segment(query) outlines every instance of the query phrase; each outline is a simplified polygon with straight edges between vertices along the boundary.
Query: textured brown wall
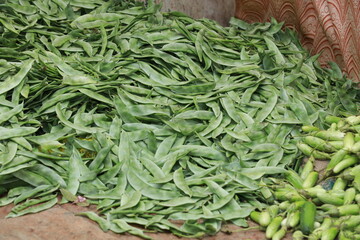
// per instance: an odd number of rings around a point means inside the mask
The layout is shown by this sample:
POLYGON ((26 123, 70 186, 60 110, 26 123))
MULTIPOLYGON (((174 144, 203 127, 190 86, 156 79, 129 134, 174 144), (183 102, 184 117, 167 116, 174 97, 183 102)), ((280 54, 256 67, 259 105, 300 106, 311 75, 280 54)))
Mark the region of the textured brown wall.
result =
POLYGON ((162 11, 166 12, 169 11, 180 11, 185 13, 194 18, 207 18, 215 20, 224 26, 228 25, 230 19, 235 13, 235 0, 156 0, 157 3, 162 2, 163 4, 162 11))

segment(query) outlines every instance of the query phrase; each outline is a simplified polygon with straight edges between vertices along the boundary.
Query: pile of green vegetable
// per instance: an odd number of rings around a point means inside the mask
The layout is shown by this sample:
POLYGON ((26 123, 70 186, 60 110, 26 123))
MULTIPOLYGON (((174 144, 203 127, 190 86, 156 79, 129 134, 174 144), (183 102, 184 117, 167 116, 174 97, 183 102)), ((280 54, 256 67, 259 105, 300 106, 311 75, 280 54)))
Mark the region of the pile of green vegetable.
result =
POLYGON ((293 232, 293 239, 330 240, 337 239, 341 240, 360 239, 360 131, 360 116, 350 116, 344 119, 330 115, 324 120, 331 126, 325 131, 312 126, 302 126, 305 136, 298 143, 299 149, 309 158, 300 171, 300 175, 290 169, 285 175, 286 181, 273 180, 274 184, 268 186, 272 189, 272 196, 275 200, 275 204, 267 207, 261 211, 253 211, 250 215, 251 219, 259 223, 266 232, 266 237, 275 240, 282 239, 288 231, 293 232), (314 170, 314 161, 328 159, 329 161, 319 180, 319 172, 314 170))
POLYGON ((299 165, 301 155, 296 145, 302 124, 324 128, 326 115, 347 116, 359 112, 359 90, 352 81, 343 76, 336 64, 331 64, 330 70, 319 67, 316 56, 309 56, 299 44, 295 34, 289 30, 283 31, 281 22, 250 24, 232 18, 230 27, 224 27, 208 19, 195 20, 179 12, 162 13, 159 6, 148 0, 147 6, 135 1, 63 0, 6 0, 0 2, 0 157, 0 205, 16 204, 8 217, 14 217, 43 210, 54 206, 62 195, 61 203, 72 202, 82 205, 97 204, 98 213, 88 212, 81 214, 97 222, 104 231, 126 232, 148 238, 142 230, 169 231, 179 236, 198 237, 219 232, 222 222, 230 222, 240 226, 247 226, 246 218, 254 209, 266 206, 268 192, 264 186, 270 181, 268 176, 277 176, 299 165), (183 220, 183 225, 174 225, 171 220, 183 220))

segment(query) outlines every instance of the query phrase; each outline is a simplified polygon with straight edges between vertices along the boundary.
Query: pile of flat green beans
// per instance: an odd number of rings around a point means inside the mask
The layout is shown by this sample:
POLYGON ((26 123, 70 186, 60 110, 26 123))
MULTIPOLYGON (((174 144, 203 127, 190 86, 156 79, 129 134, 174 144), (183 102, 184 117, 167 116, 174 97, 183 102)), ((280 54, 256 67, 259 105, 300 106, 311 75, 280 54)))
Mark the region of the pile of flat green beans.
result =
POLYGON ((341 118, 328 115, 324 120, 329 125, 328 129, 322 130, 312 126, 302 126, 303 134, 302 140, 298 142, 298 147, 305 155, 309 157, 305 164, 301 167, 298 174, 293 170, 288 170, 284 177, 283 181, 278 178, 273 180, 273 184, 268 184, 270 194, 267 198, 273 198, 274 204, 263 209, 253 211, 249 217, 257 222, 265 232, 268 239, 279 240, 283 238, 287 232, 291 232, 294 240, 308 239, 313 240, 332 240, 336 239, 343 240, 360 239, 360 130, 360 115, 341 118), (324 170, 320 173, 314 169, 314 160, 319 161, 328 161, 324 170))
POLYGON ((273 20, 267 23, 250 24, 233 18, 228 28, 208 19, 195 20, 179 12, 161 12, 160 7, 149 0, 146 4, 134 1, 102 0, 5 0, 0 2, 0 205, 16 204, 7 217, 14 217, 47 209, 55 205, 68 202, 84 206, 94 203, 98 211, 79 214, 95 221, 105 231, 133 234, 149 239, 145 231, 163 231, 186 237, 199 237, 218 233, 225 222, 247 227, 247 217, 256 208, 262 208, 269 203, 263 193, 269 177, 276 177, 299 165, 301 155, 296 144, 303 124, 324 129, 326 115, 345 116, 358 113, 359 107, 360 91, 352 81, 346 78, 336 64, 330 63, 330 68, 321 68, 315 56, 310 56, 300 45, 294 32, 282 29, 282 24, 273 20), (182 224, 174 224, 173 220, 180 220, 182 224))

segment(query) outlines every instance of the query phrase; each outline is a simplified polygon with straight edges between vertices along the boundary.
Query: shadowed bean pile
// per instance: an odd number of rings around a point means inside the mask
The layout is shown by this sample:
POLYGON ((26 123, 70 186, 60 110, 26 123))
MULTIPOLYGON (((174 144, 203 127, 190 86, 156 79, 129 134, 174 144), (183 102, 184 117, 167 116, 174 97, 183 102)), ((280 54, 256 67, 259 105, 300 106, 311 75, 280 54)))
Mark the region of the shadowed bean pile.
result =
POLYGON ((273 190, 271 197, 275 199, 274 204, 258 211, 254 211, 250 214, 250 218, 259 224, 265 232, 266 238, 274 240, 281 240, 287 232, 292 232, 292 239, 297 240, 307 239, 312 240, 332 240, 336 239, 341 240, 360 239, 360 157, 360 116, 349 116, 345 118, 341 118, 329 115, 324 120, 329 125, 324 131, 315 127, 306 125, 302 127, 302 136, 298 143, 298 148, 309 158, 304 165, 300 167, 299 174, 290 168, 283 178, 272 178, 273 182, 267 186, 273 190), (329 160, 322 172, 318 172, 314 167, 316 160, 329 160))
POLYGON ((335 64, 330 63, 331 68, 325 70, 318 65, 317 56, 310 56, 303 49, 292 31, 282 30, 282 24, 277 22, 254 24, 232 19, 228 28, 207 19, 195 20, 179 12, 161 13, 160 6, 148 1, 147 6, 135 1, 63 0, 6 0, 0 2, 0 169, 0 205, 15 204, 8 217, 14 217, 47 209, 58 203, 72 202, 81 205, 96 204, 99 211, 80 214, 97 222, 104 231, 125 232, 147 238, 143 230, 168 231, 180 236, 197 237, 218 232, 224 221, 247 227, 246 217, 256 208, 261 208, 266 204, 268 176, 276 176, 295 166, 300 155, 296 144, 301 125, 311 125, 321 129, 326 115, 345 116, 358 113, 360 93, 351 80, 346 79, 335 64), (176 225, 170 220, 182 220, 182 225, 176 225))

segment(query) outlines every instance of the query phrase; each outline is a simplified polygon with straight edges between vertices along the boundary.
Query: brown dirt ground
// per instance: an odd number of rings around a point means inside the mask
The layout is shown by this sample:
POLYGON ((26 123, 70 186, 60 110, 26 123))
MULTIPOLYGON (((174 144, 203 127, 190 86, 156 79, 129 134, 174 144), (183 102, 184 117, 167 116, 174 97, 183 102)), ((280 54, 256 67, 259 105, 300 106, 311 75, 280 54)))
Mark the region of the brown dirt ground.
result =
MULTIPOLYGON (((89 208, 81 207, 71 204, 65 204, 63 205, 58 205, 48 210, 39 213, 27 215, 15 218, 11 218, 5 219, 5 216, 10 212, 12 205, 5 206, 0 208, 0 240, 99 240, 140 240, 141 238, 129 235, 116 234, 112 232, 103 232, 98 225, 85 217, 75 216, 75 213, 89 210, 89 208)), ((221 232, 214 236, 209 236, 201 239, 205 240, 261 240, 265 239, 264 233, 254 229, 243 231, 244 229, 231 225, 225 225, 224 229, 231 231, 231 234, 221 232)), ((147 233, 156 240, 191 240, 188 238, 180 238, 168 233, 147 233)), ((286 239, 292 239, 288 235, 286 239)), ((254 223, 250 226, 256 226, 254 223)))
MULTIPOLYGON (((0 240, 139 240, 142 238, 124 234, 116 234, 112 232, 103 232, 98 225, 87 218, 75 215, 76 213, 95 209, 92 207, 82 207, 72 204, 57 205, 48 210, 39 213, 27 215, 15 218, 11 218, 5 219, 5 216, 10 212, 12 205, 0 207, 0 240)), ((264 233, 256 229, 246 230, 240 228, 232 225, 225 225, 223 229, 233 233, 220 232, 214 236, 208 236, 201 239, 205 240, 261 240, 265 239, 264 233)), ((156 240, 192 240, 188 238, 180 238, 168 233, 147 233, 156 240)), ((326 166, 326 162, 316 162, 316 170, 321 171, 326 166)), ((288 234, 284 240, 290 240, 291 236, 288 234)), ((257 226, 254 224, 250 223, 250 226, 257 226)))

